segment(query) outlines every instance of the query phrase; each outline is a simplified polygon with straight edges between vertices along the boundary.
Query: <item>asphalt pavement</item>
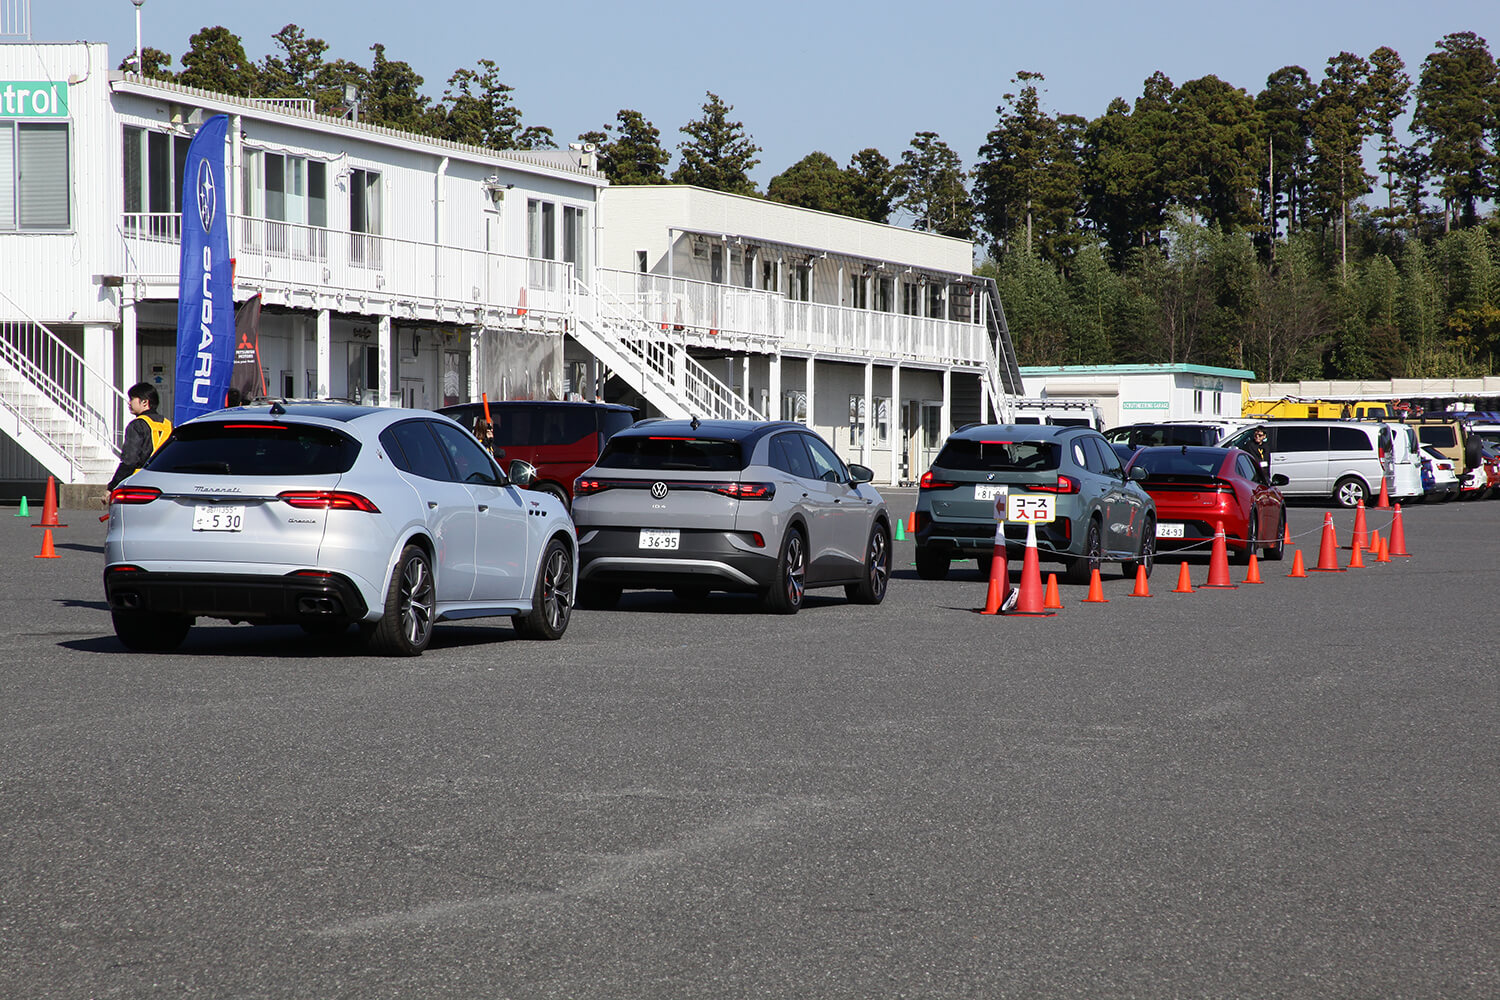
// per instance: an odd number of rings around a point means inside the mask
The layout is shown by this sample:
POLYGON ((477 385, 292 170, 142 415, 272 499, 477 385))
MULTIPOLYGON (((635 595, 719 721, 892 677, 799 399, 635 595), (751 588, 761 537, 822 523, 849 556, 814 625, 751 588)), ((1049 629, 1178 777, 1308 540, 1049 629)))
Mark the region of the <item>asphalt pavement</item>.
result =
MULTIPOLYGON (((174 655, 127 654, 113 636, 100 585, 103 528, 92 511, 64 511, 54 559, 37 559, 42 530, 0 508, 0 997, 708 998, 713 997, 1311 997, 1492 998, 1500 995, 1500 754, 1495 616, 1500 500, 1406 509, 1407 560, 1289 580, 1290 563, 1260 563, 1263 585, 1175 595, 1177 563, 1159 562, 1146 599, 1111 567, 1102 604, 1083 604, 1084 587, 1062 586, 1063 611, 1051 619, 979 616, 987 585, 968 562, 941 583, 916 579, 910 541, 896 543, 897 572, 883 606, 848 605, 840 590, 814 592, 800 615, 775 618, 735 596, 682 605, 666 594, 628 593, 617 611, 579 612, 559 643, 519 641, 506 621, 445 625, 420 659, 370 659, 350 641, 310 640, 294 629, 203 624, 174 655)), ((1312 566, 1324 507, 1292 507, 1290 525, 1312 566)), ((887 491, 903 516, 915 493, 887 491)), ((1351 514, 1338 511, 1339 540, 1347 545, 1351 514)), ((1195 585, 1209 566, 1190 560, 1195 585)))

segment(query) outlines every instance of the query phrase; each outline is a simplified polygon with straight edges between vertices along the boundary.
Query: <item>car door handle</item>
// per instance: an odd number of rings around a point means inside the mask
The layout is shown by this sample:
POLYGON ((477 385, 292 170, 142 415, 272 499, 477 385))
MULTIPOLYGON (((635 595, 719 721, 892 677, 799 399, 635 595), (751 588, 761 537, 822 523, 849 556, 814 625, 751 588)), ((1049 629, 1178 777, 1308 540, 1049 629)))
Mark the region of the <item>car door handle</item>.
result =
POLYGON ((481 512, 485 512, 489 509, 489 505, 485 504, 479 504, 477 509, 481 512))
POLYGON ((427 505, 429 509, 435 509, 438 507, 438 503, 434 501, 427 501, 427 505))

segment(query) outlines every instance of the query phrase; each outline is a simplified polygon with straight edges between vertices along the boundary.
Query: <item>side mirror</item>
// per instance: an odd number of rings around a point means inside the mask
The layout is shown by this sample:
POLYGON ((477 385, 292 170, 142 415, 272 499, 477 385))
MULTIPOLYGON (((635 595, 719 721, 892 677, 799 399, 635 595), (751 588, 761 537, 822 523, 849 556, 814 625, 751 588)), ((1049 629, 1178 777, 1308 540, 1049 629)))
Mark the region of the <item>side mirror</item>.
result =
POLYGON ((1271 484, 1278 487, 1287 485, 1290 481, 1288 476, 1284 474, 1278 473, 1271 476, 1271 484))
POLYGON ((851 482, 856 485, 871 482, 874 476, 873 470, 865 466, 858 464, 851 464, 848 466, 851 482))
POLYGON ((520 488, 528 488, 536 481, 537 471, 530 463, 518 459, 511 462, 508 468, 507 475, 511 484, 520 488))
POLYGON ((1148 480, 1149 474, 1147 470, 1141 466, 1132 466, 1129 470, 1128 476, 1131 481, 1138 482, 1144 482, 1148 480))

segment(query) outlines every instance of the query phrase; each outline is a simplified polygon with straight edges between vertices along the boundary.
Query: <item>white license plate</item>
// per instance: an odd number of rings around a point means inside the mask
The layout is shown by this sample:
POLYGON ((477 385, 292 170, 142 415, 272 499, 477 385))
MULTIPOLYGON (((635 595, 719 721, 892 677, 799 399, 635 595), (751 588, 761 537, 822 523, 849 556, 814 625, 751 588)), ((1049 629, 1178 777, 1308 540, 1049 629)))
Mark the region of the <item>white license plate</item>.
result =
POLYGON ((1001 497, 1006 496, 1008 488, 1006 485, 986 484, 975 484, 974 500, 979 501, 994 501, 1001 497))
POLYGON ((243 529, 245 506, 196 505, 194 510, 193 531, 220 531, 239 532, 243 529))
POLYGON ((1185 528, 1184 524, 1178 523, 1158 523, 1156 530, 1156 536, 1159 538, 1185 538, 1185 528))
POLYGON ((679 546, 680 531, 675 529, 640 529, 639 548, 654 550, 677 550, 679 546))

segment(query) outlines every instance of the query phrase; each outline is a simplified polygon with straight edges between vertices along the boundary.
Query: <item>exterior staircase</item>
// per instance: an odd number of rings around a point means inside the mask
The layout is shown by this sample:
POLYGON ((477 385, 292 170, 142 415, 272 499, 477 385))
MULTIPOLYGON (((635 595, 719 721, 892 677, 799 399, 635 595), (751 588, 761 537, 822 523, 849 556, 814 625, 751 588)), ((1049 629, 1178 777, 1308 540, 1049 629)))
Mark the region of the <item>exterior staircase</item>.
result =
POLYGON ((985 384, 998 418, 1001 422, 1007 422, 1014 416, 1009 401, 1025 395, 1013 344, 996 282, 993 278, 978 278, 986 302, 985 315, 989 338, 990 353, 986 367, 985 384))
POLYGON ((602 285, 592 290, 578 281, 576 297, 578 321, 569 333, 618 377, 669 418, 682 419, 762 420, 766 417, 690 355, 684 343, 673 343, 667 334, 602 285))
MULTIPOLYGON (((106 483, 118 464, 118 446, 126 410, 125 396, 109 380, 86 365, 81 357, 44 324, 30 320, 0 322, 0 427, 62 483, 106 483)), ((8 308, 18 310, 14 303, 7 301, 8 308)))

